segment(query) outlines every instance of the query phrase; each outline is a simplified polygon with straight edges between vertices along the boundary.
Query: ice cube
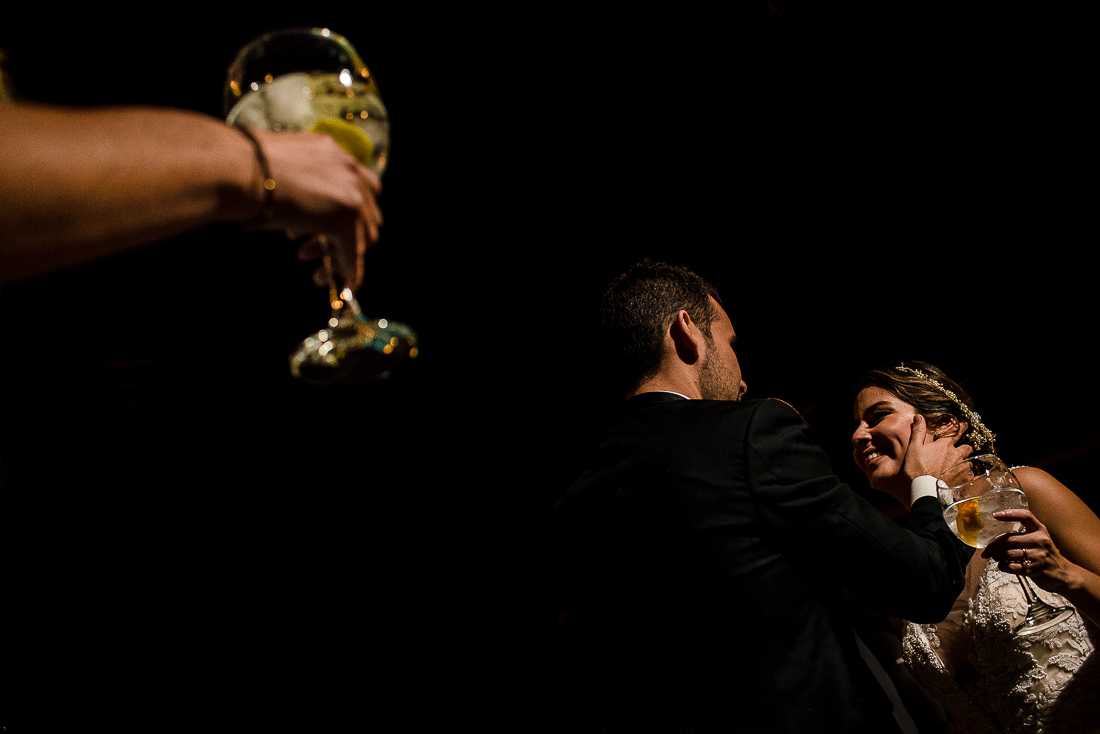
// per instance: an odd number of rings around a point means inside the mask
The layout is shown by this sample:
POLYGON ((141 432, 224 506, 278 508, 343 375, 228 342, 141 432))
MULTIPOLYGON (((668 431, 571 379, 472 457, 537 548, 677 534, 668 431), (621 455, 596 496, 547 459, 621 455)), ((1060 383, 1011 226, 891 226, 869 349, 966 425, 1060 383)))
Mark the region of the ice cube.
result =
POLYGON ((310 88, 311 75, 304 73, 294 73, 279 77, 261 88, 264 96, 267 118, 273 129, 283 129, 296 130, 307 129, 313 122, 313 115, 310 88))

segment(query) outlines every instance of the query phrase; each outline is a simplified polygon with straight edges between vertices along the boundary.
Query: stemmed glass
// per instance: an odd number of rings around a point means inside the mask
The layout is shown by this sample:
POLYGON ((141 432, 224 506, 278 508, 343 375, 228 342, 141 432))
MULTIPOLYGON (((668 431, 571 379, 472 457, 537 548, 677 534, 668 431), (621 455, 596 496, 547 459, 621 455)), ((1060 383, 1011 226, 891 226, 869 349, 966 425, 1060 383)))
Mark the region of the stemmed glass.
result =
MULTIPOLYGON (((323 28, 288 28, 265 34, 241 48, 228 71, 222 98, 229 125, 278 131, 308 131, 329 134, 363 164, 381 176, 389 156, 389 120, 372 75, 346 38, 323 28)), ((290 357, 291 375, 315 384, 350 384, 388 377, 392 369, 417 356, 417 335, 406 325, 384 319, 366 319, 350 287, 341 282, 334 262, 335 250, 322 234, 323 262, 329 286, 331 315, 326 327, 305 338, 290 357)))
MULTIPOLYGON (((1028 509, 1027 500, 1016 477, 996 455, 988 454, 973 457, 947 470, 938 480, 938 494, 948 526, 962 542, 979 549, 986 547, 993 539, 1003 534, 1019 532, 1023 528, 1019 522, 996 520, 992 513, 1010 509, 1028 509)), ((1030 581, 1024 576, 1017 575, 1027 602, 1027 609, 1024 619, 1014 629, 1014 634, 1021 635, 1036 633, 1062 621, 1075 613, 1073 606, 1051 607, 1039 599, 1030 581)))

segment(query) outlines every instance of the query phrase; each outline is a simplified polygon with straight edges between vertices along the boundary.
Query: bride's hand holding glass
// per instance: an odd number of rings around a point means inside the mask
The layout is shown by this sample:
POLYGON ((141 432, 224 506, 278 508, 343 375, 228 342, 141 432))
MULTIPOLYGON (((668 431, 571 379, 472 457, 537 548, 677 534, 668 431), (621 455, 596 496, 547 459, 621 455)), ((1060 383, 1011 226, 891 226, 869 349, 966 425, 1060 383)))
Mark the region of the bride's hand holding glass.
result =
POLYGON ((1016 522, 1022 527, 1019 532, 1003 535, 991 541, 982 552, 982 557, 997 562, 1000 570, 1005 573, 1027 576, 1035 585, 1044 590, 1064 595, 1073 583, 1074 566, 1061 554, 1046 528, 1029 509, 1009 509, 994 514, 995 518, 1003 522, 1016 522))
MULTIPOLYGON (((1014 628, 1014 635, 1025 635, 1041 632, 1075 614, 1073 606, 1049 606, 1038 597, 1029 582, 1032 563, 1026 554, 1028 547, 1039 548, 1035 543, 1039 538, 1036 525, 1019 540, 1012 538, 1025 528, 1018 516, 1024 514, 1032 519, 1034 525, 1039 523, 1028 510, 1028 500, 1015 474, 994 453, 973 457, 945 471, 937 481, 937 490, 947 526, 963 543, 984 551, 991 546, 996 550, 1007 547, 1024 552, 1012 553, 1012 558, 1019 561, 1011 572, 1017 575, 1026 604, 1022 619, 1014 628)), ((1049 542, 1048 548, 1055 547, 1044 527, 1042 533, 1049 542)))

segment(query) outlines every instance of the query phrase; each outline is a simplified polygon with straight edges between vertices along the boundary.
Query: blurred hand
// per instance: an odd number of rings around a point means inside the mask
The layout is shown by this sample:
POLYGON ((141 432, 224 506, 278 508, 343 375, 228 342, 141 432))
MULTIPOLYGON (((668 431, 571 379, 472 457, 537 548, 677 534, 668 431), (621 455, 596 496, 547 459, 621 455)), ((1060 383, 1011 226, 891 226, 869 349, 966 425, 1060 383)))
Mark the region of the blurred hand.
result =
MULTIPOLYGON (((269 132, 254 130, 267 156, 271 175, 275 182, 272 217, 261 228, 285 230, 292 238, 309 237, 299 249, 298 257, 304 261, 320 259, 323 248, 315 235, 323 235, 333 246, 334 266, 346 284, 357 290, 362 283, 364 254, 378 239, 383 219, 376 198, 381 192, 381 182, 378 176, 360 163, 328 135, 311 133, 269 132)), ((313 279, 320 285, 327 283, 322 269, 318 269, 313 279)))

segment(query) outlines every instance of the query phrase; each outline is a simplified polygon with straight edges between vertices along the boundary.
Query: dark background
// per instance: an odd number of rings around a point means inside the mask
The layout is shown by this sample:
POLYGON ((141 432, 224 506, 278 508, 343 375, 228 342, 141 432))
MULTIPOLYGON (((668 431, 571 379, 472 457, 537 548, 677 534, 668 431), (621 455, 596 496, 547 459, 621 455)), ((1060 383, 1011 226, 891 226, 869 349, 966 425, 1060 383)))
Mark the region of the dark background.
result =
POLYGON ((616 14, 561 6, 494 12, 467 9, 312 12, 175 9, 160 18, 40 16, 0 36, 17 89, 27 98, 69 104, 159 104, 219 115, 223 75, 237 48, 266 29, 322 24, 350 38, 374 73, 391 114, 394 147, 381 201, 387 222, 368 260, 363 308, 415 326, 423 356, 406 371, 377 386, 320 390, 293 383, 285 357, 327 315, 322 296, 283 238, 214 227, 122 256, 0 290, 2 519, 5 542, 4 724, 24 731, 259 727, 286 731, 362 729, 397 718, 412 731, 459 723, 483 730, 575 732, 557 642, 545 539, 548 515, 617 402, 593 371, 588 308, 601 287, 635 259, 647 256, 688 265, 719 286, 738 334, 748 398, 780 397, 803 412, 842 478, 867 494, 849 459, 851 383, 868 366, 914 358, 935 362, 971 390, 1007 461, 1046 467, 1095 505, 1090 468, 1100 438, 1092 382, 1092 224, 1081 174, 1096 168, 1085 136, 1083 19, 1064 12, 1013 16, 991 9, 762 2, 719 13, 670 10, 616 14))

